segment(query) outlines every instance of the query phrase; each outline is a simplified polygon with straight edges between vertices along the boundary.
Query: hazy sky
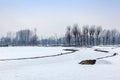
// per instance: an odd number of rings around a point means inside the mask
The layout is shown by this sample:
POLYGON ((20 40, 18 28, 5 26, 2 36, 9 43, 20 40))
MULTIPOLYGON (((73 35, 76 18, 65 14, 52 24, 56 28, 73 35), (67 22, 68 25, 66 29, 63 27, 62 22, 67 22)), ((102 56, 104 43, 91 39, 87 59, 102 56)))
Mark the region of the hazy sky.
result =
POLYGON ((8 32, 13 31, 13 32, 17 31, 21 29, 32 29, 37 28, 37 32, 40 37, 42 35, 46 37, 49 36, 54 36, 55 33, 59 34, 57 35, 59 36, 64 35, 66 27, 66 26, 75 24, 77 23, 81 27, 86 24, 91 25, 95 24, 96 25, 100 25, 105 28, 115 28, 120 30, 120 0, 0 0, 0 36, 2 36, 4 35, 8 32))

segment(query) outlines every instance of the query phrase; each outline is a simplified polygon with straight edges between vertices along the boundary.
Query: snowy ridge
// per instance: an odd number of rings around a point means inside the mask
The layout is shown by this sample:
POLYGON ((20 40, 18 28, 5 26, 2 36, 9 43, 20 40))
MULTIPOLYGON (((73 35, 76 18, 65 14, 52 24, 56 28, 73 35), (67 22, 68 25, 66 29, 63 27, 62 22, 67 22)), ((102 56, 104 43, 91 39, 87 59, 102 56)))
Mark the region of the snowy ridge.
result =
POLYGON ((62 50, 68 51, 69 51, 69 52, 57 54, 44 56, 31 57, 22 58, 18 58, 8 59, 0 59, 0 61, 8 61, 17 60, 21 60, 34 59, 44 58, 53 57, 60 56, 73 53, 79 50, 71 49, 64 49, 62 50))

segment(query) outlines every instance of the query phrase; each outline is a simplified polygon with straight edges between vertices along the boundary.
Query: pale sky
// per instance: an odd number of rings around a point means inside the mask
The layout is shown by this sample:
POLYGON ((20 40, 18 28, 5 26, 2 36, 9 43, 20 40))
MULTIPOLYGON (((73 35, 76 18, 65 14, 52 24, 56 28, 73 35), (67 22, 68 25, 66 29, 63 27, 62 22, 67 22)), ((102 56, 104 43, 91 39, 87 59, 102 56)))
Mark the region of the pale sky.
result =
POLYGON ((40 36, 48 37, 49 36, 54 36, 56 32, 57 35, 60 36, 64 35, 66 28, 66 26, 72 25, 77 23, 80 27, 87 24, 88 25, 100 25, 104 28, 110 29, 113 28, 120 30, 120 0, 0 0, 0 36, 2 36, 6 34, 8 32, 15 32, 21 29, 32 29, 37 28, 37 34, 40 36))

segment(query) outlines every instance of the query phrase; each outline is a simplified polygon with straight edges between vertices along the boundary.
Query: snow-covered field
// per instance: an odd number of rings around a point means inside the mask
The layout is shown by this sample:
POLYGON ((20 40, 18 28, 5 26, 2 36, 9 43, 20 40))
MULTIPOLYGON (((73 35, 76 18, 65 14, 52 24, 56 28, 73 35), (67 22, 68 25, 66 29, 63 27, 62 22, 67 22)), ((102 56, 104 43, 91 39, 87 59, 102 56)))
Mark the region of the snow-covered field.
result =
MULTIPOLYGON (((5 61, 0 61, 0 80, 120 80, 120 48, 118 47, 95 47, 91 48, 72 48, 80 51, 70 54, 53 57, 36 59, 23 60, 5 61), (95 59, 101 57, 112 55, 114 53, 118 53, 119 55, 113 57, 102 59, 97 61, 95 65, 84 65, 78 64, 80 61, 88 59, 95 59), (107 50, 109 51, 109 53, 105 53, 99 52, 94 51, 94 49, 98 49, 107 50)), ((57 54, 64 53, 63 49, 72 49, 68 47, 0 47, 0 59, 12 59, 16 58, 33 57, 41 56, 52 55, 57 54)))

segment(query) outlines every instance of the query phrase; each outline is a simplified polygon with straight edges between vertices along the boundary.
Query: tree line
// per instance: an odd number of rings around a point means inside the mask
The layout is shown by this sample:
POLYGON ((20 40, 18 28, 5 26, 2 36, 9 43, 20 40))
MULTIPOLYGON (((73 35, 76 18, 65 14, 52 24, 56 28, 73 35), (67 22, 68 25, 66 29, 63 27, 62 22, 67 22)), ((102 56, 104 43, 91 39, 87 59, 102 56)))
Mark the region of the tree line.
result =
POLYGON ((11 32, 7 33, 7 36, 1 38, 0 41, 0 46, 88 46, 105 45, 115 45, 120 44, 120 32, 115 29, 110 30, 104 29, 103 30, 101 26, 94 26, 96 25, 88 26, 90 25, 85 25, 81 27, 80 27, 76 24, 72 25, 74 26, 67 26, 65 34, 66 35, 62 37, 58 37, 56 33, 55 36, 54 36, 47 38, 38 37, 37 32, 36 34, 37 29, 31 30, 30 29, 20 30, 18 31, 13 35, 11 32))
POLYGON ((34 31, 27 29, 23 30, 21 30, 19 31, 14 34, 10 33, 12 32, 7 33, 7 36, 6 37, 2 37, 0 40, 0 46, 31 46, 38 45, 38 37, 36 33, 36 29, 34 29, 34 31))
POLYGON ((65 37, 66 41, 66 45, 69 46, 88 46, 103 45, 113 45, 120 44, 120 33, 116 30, 115 29, 111 30, 102 29, 102 28, 101 26, 97 26, 93 25, 92 26, 84 25, 81 30, 80 27, 76 24, 74 25, 73 25, 72 29, 71 26, 69 26, 67 27, 65 37))

